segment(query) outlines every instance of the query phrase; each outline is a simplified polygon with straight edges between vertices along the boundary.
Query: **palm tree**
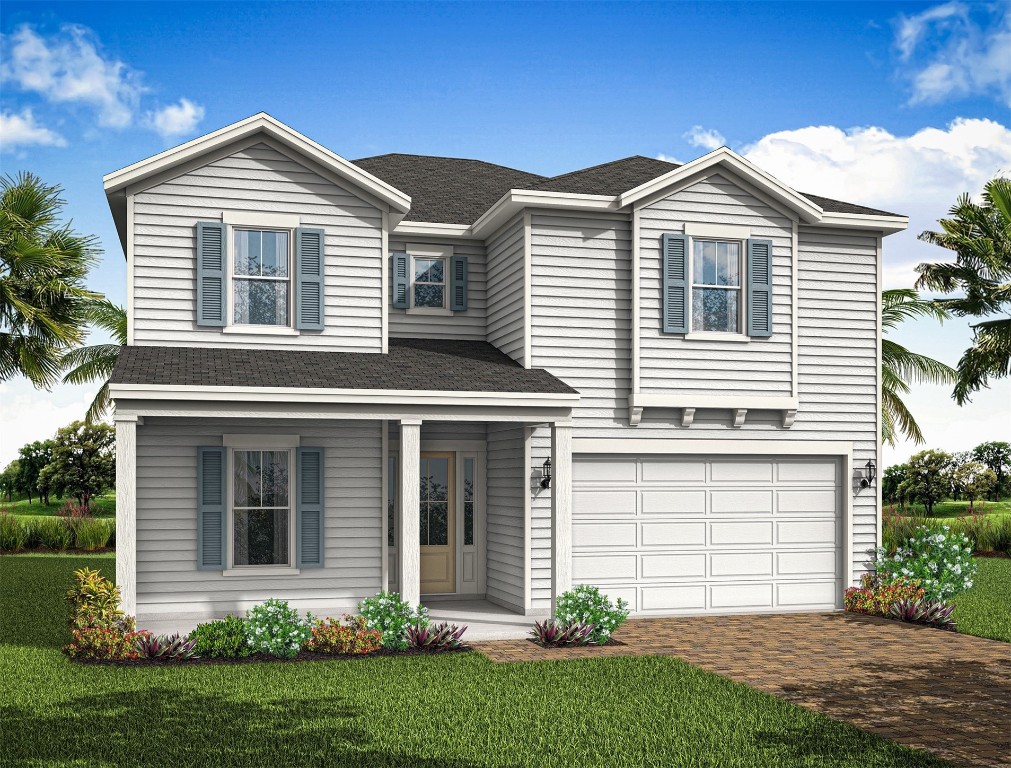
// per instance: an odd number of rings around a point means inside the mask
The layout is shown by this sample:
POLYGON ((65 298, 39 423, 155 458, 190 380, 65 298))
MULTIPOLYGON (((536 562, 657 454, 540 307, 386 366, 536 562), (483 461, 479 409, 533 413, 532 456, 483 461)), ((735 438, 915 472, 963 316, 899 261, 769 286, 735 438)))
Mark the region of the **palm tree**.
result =
POLYGON ((127 316, 124 309, 105 299, 91 301, 86 310, 87 317, 91 324, 110 333, 113 343, 79 347, 68 352, 63 358, 63 366, 70 369, 63 379, 64 383, 79 384, 99 380, 103 382, 85 416, 87 424, 101 420, 109 408, 109 379, 115 366, 121 346, 127 344, 127 316))
POLYGON ((77 234, 58 220, 63 204, 60 186, 46 184, 38 177, 25 171, 14 177, 5 174, 0 181, 0 326, 0 382, 19 374, 25 376, 38 388, 48 388, 58 381, 64 351, 83 341, 85 326, 83 311, 87 302, 99 296, 84 288, 84 280, 99 251, 94 238, 77 234))
MULTIPOLYGON (((897 437, 901 434, 919 444, 924 442, 924 437, 914 418, 900 397, 909 392, 911 382, 949 384, 955 381, 956 373, 950 366, 929 357, 915 353, 891 339, 882 338, 882 441, 894 446, 897 437)), ((932 301, 920 299, 916 291, 911 289, 894 289, 882 291, 882 328, 884 333, 897 327, 903 320, 918 317, 932 317, 941 321, 949 316, 947 311, 932 301)))
POLYGON ((988 318, 1001 314, 1010 316, 985 320, 973 326, 975 339, 957 363, 957 378, 953 395, 960 406, 968 401, 971 394, 987 386, 990 379, 1011 376, 1011 179, 998 177, 986 183, 980 204, 974 203, 967 194, 961 195, 950 211, 951 218, 939 220, 942 232, 927 231, 920 234, 919 239, 955 251, 955 262, 922 264, 917 267, 920 276, 915 286, 944 293, 963 292, 962 296, 936 300, 937 305, 955 315, 988 318))

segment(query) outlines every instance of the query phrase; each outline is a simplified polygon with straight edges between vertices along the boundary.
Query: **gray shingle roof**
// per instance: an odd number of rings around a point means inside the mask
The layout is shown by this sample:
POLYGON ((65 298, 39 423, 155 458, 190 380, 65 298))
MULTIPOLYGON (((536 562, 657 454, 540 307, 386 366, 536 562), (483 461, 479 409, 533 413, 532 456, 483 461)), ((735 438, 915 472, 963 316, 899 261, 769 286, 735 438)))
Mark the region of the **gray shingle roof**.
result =
MULTIPOLYGON (((678 168, 678 164, 638 155, 552 177, 546 177, 481 161, 405 154, 387 154, 352 161, 358 166, 410 195, 413 203, 406 220, 454 224, 471 224, 510 189, 520 189, 615 196, 678 168)), ((801 192, 827 212, 871 214, 894 216, 898 214, 801 192)))
POLYGON ((143 346, 126 346, 121 349, 111 380, 113 384, 360 389, 372 389, 553 394, 577 394, 575 390, 543 369, 525 369, 487 342, 475 341, 390 338, 388 354, 293 350, 143 346))

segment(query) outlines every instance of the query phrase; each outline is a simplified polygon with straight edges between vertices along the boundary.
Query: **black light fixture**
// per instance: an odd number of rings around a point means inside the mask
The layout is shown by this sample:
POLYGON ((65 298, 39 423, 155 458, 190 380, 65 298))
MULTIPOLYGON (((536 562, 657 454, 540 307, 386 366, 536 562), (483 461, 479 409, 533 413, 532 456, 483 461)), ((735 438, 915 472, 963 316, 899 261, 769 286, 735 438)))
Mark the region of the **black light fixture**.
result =
POLYGON ((861 479, 860 482, 861 487, 866 488, 872 485, 876 477, 876 466, 873 460, 869 460, 863 469, 864 475, 861 479))
POLYGON ((551 480, 551 461, 549 457, 542 465, 542 476, 540 482, 540 486, 542 489, 546 489, 550 488, 551 480))

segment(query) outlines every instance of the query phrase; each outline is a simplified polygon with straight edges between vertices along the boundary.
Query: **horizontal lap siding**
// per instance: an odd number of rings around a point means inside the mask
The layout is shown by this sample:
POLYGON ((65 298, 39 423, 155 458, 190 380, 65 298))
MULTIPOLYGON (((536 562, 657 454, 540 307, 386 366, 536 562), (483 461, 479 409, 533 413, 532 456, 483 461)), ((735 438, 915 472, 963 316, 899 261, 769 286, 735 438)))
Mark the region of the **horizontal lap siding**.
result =
POLYGON ((312 347, 348 351, 379 352, 382 344, 382 218, 379 209, 267 145, 259 144, 153 187, 134 196, 134 343, 167 345, 312 347), (302 332, 299 337, 234 334, 196 325, 196 286, 195 223, 204 220, 221 220, 222 211, 280 213, 300 216, 302 226, 323 228, 326 232, 325 329, 320 332, 302 332))
POLYGON ((490 424, 487 428, 487 509, 486 524, 487 572, 486 593, 489 598, 520 611, 524 609, 526 592, 525 575, 525 517, 524 498, 527 470, 525 464, 524 427, 490 424))
MULTIPOLYGON (((443 338, 464 339, 484 341, 486 337, 487 278, 485 248, 481 241, 453 241, 451 246, 453 255, 467 257, 468 278, 467 285, 467 310, 454 312, 450 315, 407 314, 407 310, 389 308, 390 316, 389 332, 391 337, 424 338, 443 338)), ((410 244, 428 244, 442 246, 448 245, 436 239, 411 236, 410 244)), ((404 252, 407 248, 407 240, 390 240, 390 252, 404 252)), ((390 270, 390 291, 392 296, 392 270, 390 270)))
POLYGON ((487 242, 487 340, 513 359, 524 364, 525 326, 524 318, 525 306, 525 293, 524 218, 519 215, 489 238, 487 242))
POLYGON ((380 589, 383 518, 381 511, 381 422, 348 421, 308 424, 304 421, 272 421, 150 418, 138 430, 137 453, 137 601, 139 617, 173 613, 216 615, 240 611, 269 597, 287 599, 302 610, 340 612, 380 589), (300 434, 302 446, 325 448, 325 568, 303 569, 298 576, 268 578, 222 576, 220 572, 197 570, 197 501, 196 460, 198 447, 220 445, 224 433, 300 434))
POLYGON ((642 209, 640 214, 640 379, 642 394, 690 393, 696 395, 736 394, 762 396, 787 396, 791 395, 792 355, 791 271, 792 267, 792 224, 788 218, 725 178, 717 175, 706 179, 642 209), (685 223, 719 224, 750 227, 752 237, 772 239, 773 243, 774 269, 773 300, 773 336, 768 339, 753 339, 746 343, 697 341, 662 333, 661 255, 660 246, 661 236, 668 232, 683 232, 685 223))

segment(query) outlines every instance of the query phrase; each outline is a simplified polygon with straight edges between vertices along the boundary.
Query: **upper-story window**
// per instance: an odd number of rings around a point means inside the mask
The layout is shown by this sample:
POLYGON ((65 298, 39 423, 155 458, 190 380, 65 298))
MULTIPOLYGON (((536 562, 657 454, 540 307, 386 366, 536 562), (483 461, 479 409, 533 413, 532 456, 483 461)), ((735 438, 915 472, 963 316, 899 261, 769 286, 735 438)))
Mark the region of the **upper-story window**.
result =
POLYGON ((412 306, 422 308, 433 308, 444 309, 446 305, 446 258, 433 258, 427 257, 413 257, 413 263, 412 306))
POLYGON ((743 315, 742 252, 741 242, 693 239, 692 284, 692 304, 691 331, 703 332, 742 333, 741 319, 743 315))
POLYGON ((263 325, 286 326, 290 324, 290 231, 234 229, 233 268, 232 277, 233 323, 245 325, 263 325))
POLYGON ((395 251, 391 253, 392 287, 391 303, 394 308, 405 310, 409 313, 445 315, 468 310, 468 260, 466 256, 454 255, 452 247, 429 244, 408 244, 405 251, 395 251))

